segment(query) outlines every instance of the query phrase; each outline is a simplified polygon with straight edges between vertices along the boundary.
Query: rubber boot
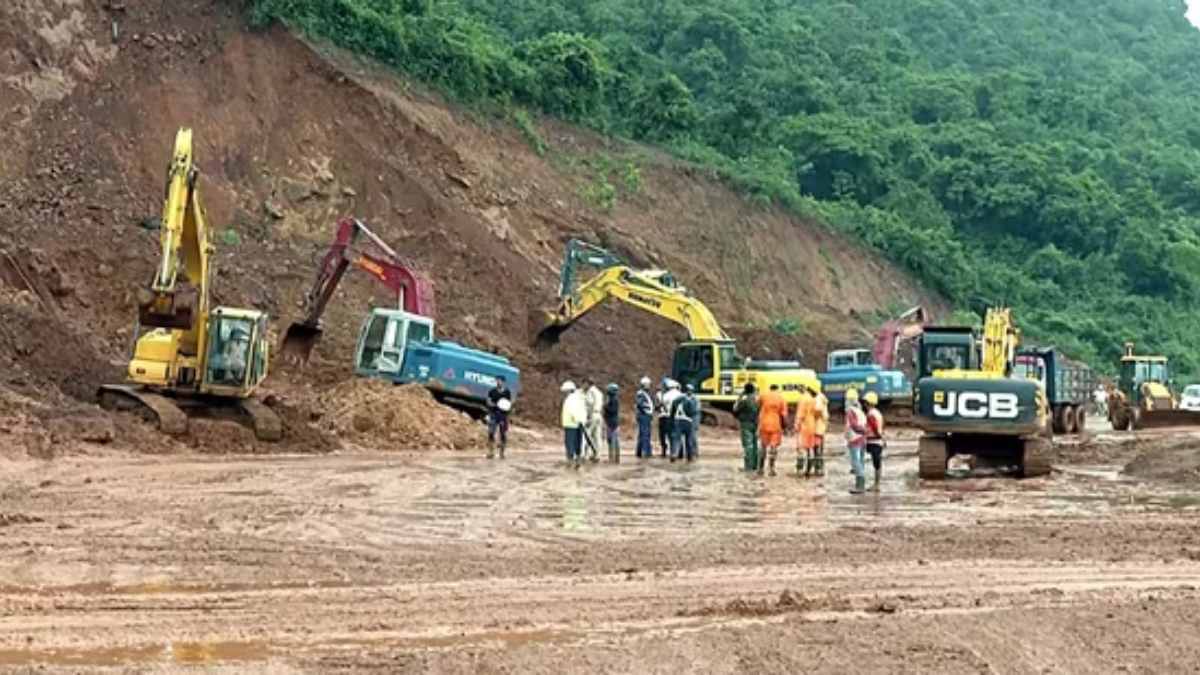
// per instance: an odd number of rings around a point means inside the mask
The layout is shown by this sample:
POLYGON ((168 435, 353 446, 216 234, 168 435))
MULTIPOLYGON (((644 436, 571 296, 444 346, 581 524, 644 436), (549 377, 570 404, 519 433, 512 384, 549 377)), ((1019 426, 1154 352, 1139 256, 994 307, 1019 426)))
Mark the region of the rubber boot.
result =
POLYGON ((796 458, 796 472, 798 476, 803 475, 807 475, 806 471, 807 467, 807 462, 805 457, 801 456, 796 458))
POLYGON ((769 458, 769 476, 775 477, 776 475, 775 465, 776 461, 776 456, 772 455, 769 458))
POLYGON ((502 461, 505 457, 506 447, 506 442, 501 442, 499 446, 499 457, 502 461))
POLYGON ((865 476, 855 476, 855 482, 854 487, 850 489, 850 494, 863 494, 865 491, 865 476))
POLYGON ((494 441, 489 440, 487 458, 492 460, 494 457, 494 441))
POLYGON ((805 460, 805 464, 804 477, 809 478, 815 469, 816 462, 816 458, 806 455, 805 460))
POLYGON ((879 492, 880 488, 881 474, 881 470, 877 470, 874 474, 872 491, 879 492))
POLYGON ((816 466, 815 472, 818 477, 823 477, 825 474, 824 463, 824 459, 823 455, 820 455, 815 458, 816 466))

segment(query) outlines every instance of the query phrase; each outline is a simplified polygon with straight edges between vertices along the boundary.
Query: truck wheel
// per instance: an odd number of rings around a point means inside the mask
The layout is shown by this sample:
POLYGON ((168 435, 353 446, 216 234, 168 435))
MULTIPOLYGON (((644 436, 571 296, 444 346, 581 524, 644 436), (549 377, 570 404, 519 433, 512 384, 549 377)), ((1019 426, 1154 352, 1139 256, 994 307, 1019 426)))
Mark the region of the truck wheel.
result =
POLYGON ((1068 433, 1068 427, 1065 413, 1070 409, 1066 407, 1058 407, 1053 410, 1052 417, 1052 423, 1054 434, 1064 434, 1068 433))
POLYGON ((1021 468, 1023 477, 1029 478, 1047 475, 1051 472, 1051 466, 1049 460, 1049 455, 1053 445, 1050 440, 1039 438, 1030 438, 1025 440, 1021 468))
POLYGON ((1081 406, 1076 409, 1076 433, 1083 435, 1086 431, 1087 421, 1087 406, 1081 406))
POLYGON ((1073 406, 1068 406, 1064 408, 1064 425, 1067 434, 1076 434, 1079 430, 1077 420, 1077 412, 1078 408, 1073 406))
POLYGON ((928 480, 941 480, 945 478, 948 458, 947 449, 947 442, 945 438, 931 437, 921 437, 918 442, 919 464, 919 477, 928 480))

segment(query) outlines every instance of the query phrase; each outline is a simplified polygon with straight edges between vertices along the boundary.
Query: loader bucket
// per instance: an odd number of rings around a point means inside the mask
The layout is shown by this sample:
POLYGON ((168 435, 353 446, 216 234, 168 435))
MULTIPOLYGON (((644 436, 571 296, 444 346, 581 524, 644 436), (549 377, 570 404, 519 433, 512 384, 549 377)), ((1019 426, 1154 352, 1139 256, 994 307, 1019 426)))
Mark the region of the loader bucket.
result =
POLYGON ((323 333, 321 327, 301 322, 295 322, 290 324, 285 334, 281 347, 281 354, 285 361, 301 365, 306 364, 311 356, 311 352, 323 333))
POLYGON ((1141 411, 1135 423, 1135 429, 1153 429, 1183 427, 1195 427, 1200 430, 1200 411, 1176 409, 1163 409, 1159 410, 1141 411))

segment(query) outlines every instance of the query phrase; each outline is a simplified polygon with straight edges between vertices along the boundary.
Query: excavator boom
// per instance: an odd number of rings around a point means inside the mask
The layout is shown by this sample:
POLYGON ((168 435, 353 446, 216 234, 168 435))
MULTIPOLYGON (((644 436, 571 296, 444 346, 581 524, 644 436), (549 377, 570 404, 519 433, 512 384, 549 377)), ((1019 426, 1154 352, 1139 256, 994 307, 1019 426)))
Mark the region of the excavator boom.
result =
POLYGON ((207 311, 208 289, 208 258, 212 249, 196 185, 197 171, 194 166, 192 130, 182 129, 178 132, 167 176, 165 197, 160 226, 161 257, 152 284, 138 293, 139 321, 141 326, 187 330, 192 341, 196 340, 196 327, 207 311))
POLYGON ((396 295, 397 307, 409 313, 434 318, 435 310, 433 285, 430 279, 398 254, 360 220, 353 218, 343 218, 338 221, 334 240, 323 257, 313 284, 305 299, 305 316, 302 320, 292 323, 286 331, 281 351, 288 361, 306 363, 322 334, 321 318, 346 272, 352 265, 368 273, 396 295), (374 255, 355 248, 360 236, 370 241, 379 250, 374 255))

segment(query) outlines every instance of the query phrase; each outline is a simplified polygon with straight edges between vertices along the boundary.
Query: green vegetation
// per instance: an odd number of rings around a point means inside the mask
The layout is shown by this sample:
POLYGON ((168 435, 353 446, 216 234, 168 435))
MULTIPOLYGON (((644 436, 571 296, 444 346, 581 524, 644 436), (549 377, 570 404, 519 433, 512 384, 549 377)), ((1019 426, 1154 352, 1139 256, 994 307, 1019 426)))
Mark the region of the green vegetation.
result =
POLYGON ((808 0, 354 0, 249 0, 253 21, 280 19, 396 66, 468 102, 495 101, 538 109, 619 136, 663 145, 683 158, 702 163, 759 200, 779 203, 862 238, 964 308, 981 299, 1012 304, 1025 333, 1100 365, 1111 365, 1126 338, 1174 357, 1179 372, 1200 375, 1200 352, 1190 350, 1200 332, 1200 72, 1200 34, 1184 20, 1185 0, 808 0))
POLYGON ((801 319, 793 317, 789 318, 783 318, 773 321, 770 327, 773 332, 782 336, 795 336, 804 333, 804 325, 801 319))
POLYGON ((512 120, 536 154, 543 157, 547 152, 549 148, 526 111, 518 109, 512 112, 512 120))

